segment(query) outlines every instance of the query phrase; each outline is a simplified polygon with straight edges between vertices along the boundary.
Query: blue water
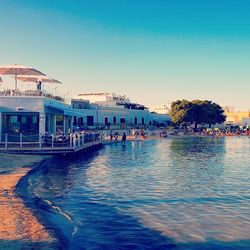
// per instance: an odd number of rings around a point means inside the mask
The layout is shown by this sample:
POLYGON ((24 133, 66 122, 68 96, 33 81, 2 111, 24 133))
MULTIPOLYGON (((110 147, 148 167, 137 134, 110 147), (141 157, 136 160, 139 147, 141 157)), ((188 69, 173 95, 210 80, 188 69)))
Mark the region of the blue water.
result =
POLYGON ((27 180, 28 187, 27 192, 41 219, 61 240, 61 247, 71 249, 250 249, 250 139, 234 137, 218 139, 207 138, 181 139, 167 139, 159 141, 128 142, 126 147, 122 148, 120 144, 106 146, 97 152, 90 153, 86 156, 76 159, 54 158, 29 176, 27 180))

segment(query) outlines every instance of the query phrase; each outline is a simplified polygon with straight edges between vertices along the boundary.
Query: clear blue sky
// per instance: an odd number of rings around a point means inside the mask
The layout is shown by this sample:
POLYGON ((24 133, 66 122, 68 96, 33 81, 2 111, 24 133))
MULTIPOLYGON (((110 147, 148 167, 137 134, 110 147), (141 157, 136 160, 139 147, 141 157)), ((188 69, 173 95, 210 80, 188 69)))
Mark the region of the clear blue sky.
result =
POLYGON ((250 109, 250 0, 84 0, 80 1, 48 0, 39 1, 29 0, 1 0, 0 5, 0 64, 18 63, 33 66, 64 83, 61 87, 64 90, 70 90, 72 94, 82 92, 102 91, 124 93, 130 96, 132 100, 144 103, 149 106, 156 106, 168 103, 178 98, 195 99, 210 99, 222 105, 226 104, 234 106, 238 109, 250 109))

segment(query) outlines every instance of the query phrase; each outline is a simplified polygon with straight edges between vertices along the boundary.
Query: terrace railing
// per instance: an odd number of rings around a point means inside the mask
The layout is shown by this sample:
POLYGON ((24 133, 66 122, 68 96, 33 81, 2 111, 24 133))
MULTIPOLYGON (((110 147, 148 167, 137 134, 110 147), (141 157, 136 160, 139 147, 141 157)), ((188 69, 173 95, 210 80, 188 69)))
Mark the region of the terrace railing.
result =
POLYGON ((62 97, 57 95, 53 95, 52 93, 42 90, 44 91, 38 90, 28 90, 22 91, 18 89, 14 90, 7 89, 7 90, 0 91, 0 96, 23 96, 44 97, 60 101, 65 102, 65 98, 62 97))
POLYGON ((59 149, 57 148, 64 149, 72 149, 76 150, 90 146, 98 142, 102 143, 102 137, 99 133, 93 132, 91 133, 72 133, 68 135, 58 135, 56 136, 52 134, 44 136, 40 135, 25 135, 21 133, 18 135, 5 134, 4 139, 0 144, 0 149, 7 151, 11 149, 17 148, 22 149, 20 148, 27 149, 42 149, 46 148, 59 149), (13 137, 15 137, 15 141, 13 141, 13 137))

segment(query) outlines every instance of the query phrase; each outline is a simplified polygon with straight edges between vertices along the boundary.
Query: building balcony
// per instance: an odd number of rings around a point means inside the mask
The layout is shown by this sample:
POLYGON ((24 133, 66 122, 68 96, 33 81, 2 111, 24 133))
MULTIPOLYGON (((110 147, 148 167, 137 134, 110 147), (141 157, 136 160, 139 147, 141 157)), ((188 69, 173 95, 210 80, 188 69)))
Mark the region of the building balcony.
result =
POLYGON ((65 102, 65 98, 62 97, 57 95, 53 95, 52 93, 42 90, 44 91, 38 90, 29 90, 21 91, 17 89, 16 90, 12 90, 6 89, 8 90, 0 91, 0 97, 2 96, 6 96, 29 97, 43 97, 59 101, 64 102, 65 102))

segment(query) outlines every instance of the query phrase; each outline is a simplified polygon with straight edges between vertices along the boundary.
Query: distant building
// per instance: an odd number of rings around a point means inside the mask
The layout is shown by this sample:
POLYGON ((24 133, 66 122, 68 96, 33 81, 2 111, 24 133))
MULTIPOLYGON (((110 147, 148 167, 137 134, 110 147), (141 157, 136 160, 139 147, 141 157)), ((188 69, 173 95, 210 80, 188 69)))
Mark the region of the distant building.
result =
POLYGON ((250 112, 248 111, 239 111, 235 112, 233 107, 231 106, 224 106, 223 109, 226 116, 226 124, 231 125, 250 125, 250 112))
POLYGON ((158 114, 169 114, 170 112, 170 108, 167 106, 165 105, 161 107, 156 107, 152 108, 152 112, 154 112, 158 114))
POLYGON ((86 116, 86 126, 102 126, 114 128, 116 127, 135 126, 162 125, 168 125, 170 121, 170 117, 166 114, 164 115, 149 111, 148 108, 141 104, 130 102, 130 99, 123 95, 119 95, 112 93, 91 93, 89 94, 80 94, 73 99, 72 100, 72 107, 80 112, 84 112, 86 116))
POLYGON ((237 111, 239 112, 235 112, 235 124, 238 125, 248 125, 249 120, 250 116, 250 112, 248 111, 237 111), (248 123, 247 121, 248 119, 248 123))
POLYGON ((226 112, 230 113, 234 113, 234 107, 232 106, 225 105, 227 106, 222 106, 223 110, 226 112))
POLYGON ((124 95, 117 95, 113 93, 88 93, 84 94, 80 94, 78 95, 73 99, 84 99, 94 104, 98 104, 101 107, 117 107, 122 106, 126 103, 130 103, 130 100, 124 95))

